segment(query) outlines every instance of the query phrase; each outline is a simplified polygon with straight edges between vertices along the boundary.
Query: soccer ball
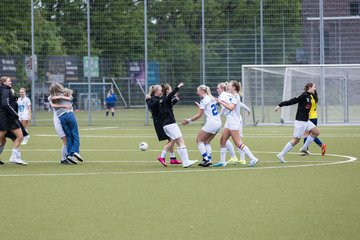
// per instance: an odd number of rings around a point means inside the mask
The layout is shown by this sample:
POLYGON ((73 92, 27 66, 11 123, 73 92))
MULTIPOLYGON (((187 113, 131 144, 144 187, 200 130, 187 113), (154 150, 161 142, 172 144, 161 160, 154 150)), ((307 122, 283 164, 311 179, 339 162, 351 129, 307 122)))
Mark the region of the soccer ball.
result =
POLYGON ((142 151, 146 151, 148 148, 148 144, 146 142, 143 142, 139 143, 139 149, 142 151))

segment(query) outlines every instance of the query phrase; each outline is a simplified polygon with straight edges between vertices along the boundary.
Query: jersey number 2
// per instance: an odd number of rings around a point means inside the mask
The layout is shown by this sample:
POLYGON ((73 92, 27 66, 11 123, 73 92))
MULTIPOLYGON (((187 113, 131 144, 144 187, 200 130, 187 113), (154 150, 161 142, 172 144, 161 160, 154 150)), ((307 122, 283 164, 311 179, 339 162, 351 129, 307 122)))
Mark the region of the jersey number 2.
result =
POLYGON ((216 104, 212 104, 211 107, 213 116, 219 115, 218 114, 218 109, 216 104))

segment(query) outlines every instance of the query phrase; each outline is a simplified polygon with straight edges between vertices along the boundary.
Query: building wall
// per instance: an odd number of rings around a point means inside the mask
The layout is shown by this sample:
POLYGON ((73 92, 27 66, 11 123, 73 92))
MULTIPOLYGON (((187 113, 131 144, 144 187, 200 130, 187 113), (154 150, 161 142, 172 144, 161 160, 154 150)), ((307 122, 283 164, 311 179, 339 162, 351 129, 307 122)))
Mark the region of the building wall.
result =
MULTIPOLYGON (((343 64, 360 63, 360 18, 358 19, 348 19, 324 20, 325 50, 325 64, 343 64)), ((320 62, 320 49, 319 20, 309 20, 308 17, 319 18, 319 1, 309 0, 302 0, 302 12, 303 30, 304 48, 308 64, 316 64, 320 62)), ((326 0, 324 3, 324 18, 329 17, 350 17, 350 4, 354 2, 360 2, 360 0, 326 0)))

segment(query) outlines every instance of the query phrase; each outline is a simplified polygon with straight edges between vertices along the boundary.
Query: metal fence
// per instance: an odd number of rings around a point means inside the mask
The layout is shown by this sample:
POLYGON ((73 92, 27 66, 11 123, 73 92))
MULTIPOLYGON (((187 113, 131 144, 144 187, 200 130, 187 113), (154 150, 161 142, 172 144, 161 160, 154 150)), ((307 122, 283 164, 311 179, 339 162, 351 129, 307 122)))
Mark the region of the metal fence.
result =
MULTIPOLYGON (((50 82, 57 81, 74 87, 74 83, 112 83, 114 79, 125 101, 118 101, 118 107, 144 106, 143 94, 148 85, 164 82, 174 85, 182 81, 186 84, 181 91, 181 104, 191 104, 197 99, 196 86, 205 83, 214 91, 217 83, 233 79, 241 80, 241 66, 245 64, 351 64, 360 62, 360 3, 352 0, 295 0, 291 1, 285 0, 204 0, 200 1, 186 0, 55 0, 2 0, 0 4, 0 75, 8 75, 14 79, 16 89, 26 87, 37 111, 43 110, 46 105, 47 90, 50 82)), ((88 84, 76 90, 85 97, 90 95, 88 107, 92 102, 103 106, 103 88, 88 84)))

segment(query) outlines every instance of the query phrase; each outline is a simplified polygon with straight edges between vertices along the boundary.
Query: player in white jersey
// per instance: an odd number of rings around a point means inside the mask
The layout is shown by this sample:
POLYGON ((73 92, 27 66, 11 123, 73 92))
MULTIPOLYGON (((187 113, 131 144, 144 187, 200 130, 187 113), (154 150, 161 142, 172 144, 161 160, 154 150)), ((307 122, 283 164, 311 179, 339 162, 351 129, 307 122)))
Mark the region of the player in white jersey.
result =
POLYGON ((200 166, 207 167, 212 165, 211 160, 211 153, 212 151, 210 143, 217 133, 220 131, 222 124, 218 110, 218 107, 215 98, 211 94, 210 88, 205 85, 200 85, 197 89, 197 93, 202 99, 199 105, 199 109, 197 114, 188 119, 182 121, 182 125, 186 125, 200 118, 204 113, 206 120, 205 124, 198 133, 196 141, 198 145, 198 148, 204 160, 198 165, 200 166))
MULTIPOLYGON (((26 92, 25 88, 20 88, 19 92, 19 96, 20 96, 17 101, 18 107, 18 111, 19 119, 26 130, 27 134, 28 133, 28 129, 29 123, 31 120, 32 115, 31 108, 31 103, 30 99, 26 96, 26 92)), ((22 142, 21 143, 22 145, 27 144, 28 141, 30 137, 28 134, 26 137, 24 137, 22 142)))
MULTIPOLYGON (((218 100, 219 99, 228 102, 231 100, 232 96, 232 94, 228 92, 227 85, 229 84, 226 82, 222 82, 217 85, 218 100)), ((234 148, 234 147, 230 140, 229 140, 227 141, 226 142, 226 146, 227 152, 228 150, 230 154, 230 158, 228 162, 234 163, 234 164, 239 162, 238 157, 237 159, 236 154, 234 148)), ((222 106, 221 105, 220 116, 224 116, 226 118, 228 113, 230 112, 229 110, 222 106)))
POLYGON ((220 151, 220 161, 213 165, 219 167, 226 166, 226 159, 225 161, 226 153, 226 142, 229 138, 231 136, 235 144, 238 148, 239 152, 244 151, 247 156, 251 159, 250 162, 249 167, 253 167, 257 164, 259 160, 253 155, 248 147, 241 141, 240 132, 241 127, 242 123, 240 109, 245 105, 241 103, 239 94, 241 91, 241 85, 236 81, 232 80, 229 84, 229 89, 233 96, 230 102, 228 102, 218 99, 218 102, 230 111, 227 118, 222 135, 220 141, 221 148, 220 151))

